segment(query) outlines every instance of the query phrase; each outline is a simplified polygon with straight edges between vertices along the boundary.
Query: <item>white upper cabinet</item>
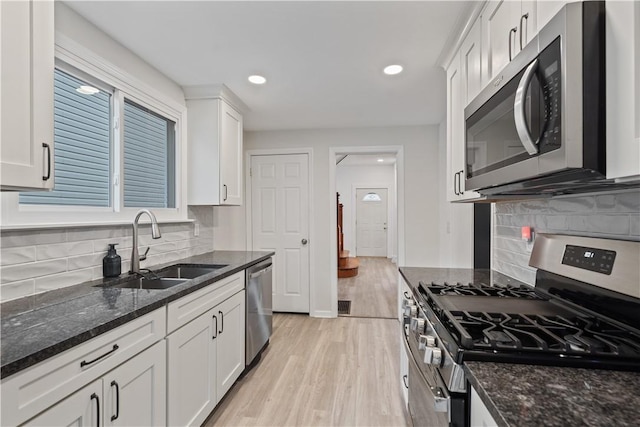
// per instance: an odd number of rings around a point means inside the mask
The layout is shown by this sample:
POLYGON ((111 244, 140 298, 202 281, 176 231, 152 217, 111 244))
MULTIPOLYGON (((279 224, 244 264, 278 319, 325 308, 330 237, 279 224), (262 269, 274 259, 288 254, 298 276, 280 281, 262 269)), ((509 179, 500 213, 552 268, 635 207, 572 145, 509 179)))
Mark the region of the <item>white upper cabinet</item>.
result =
POLYGON ((640 2, 607 1, 605 6, 606 12, 606 91, 607 177, 623 180, 630 179, 640 179, 640 2))
POLYGON ((465 180, 465 153, 464 140, 465 136, 464 107, 475 97, 482 87, 482 72, 481 23, 476 21, 448 68, 447 73, 447 201, 461 201, 480 198, 480 194, 464 190, 465 180))
POLYGON ((483 68, 484 75, 483 82, 487 83, 534 37, 537 31, 536 22, 536 1, 519 1, 495 0, 488 2, 481 16, 483 36, 483 48, 485 60, 483 68))
POLYGON ((198 88, 194 89, 184 88, 187 99, 188 131, 188 177, 188 205, 242 205, 243 198, 243 122, 241 113, 223 96, 206 93, 202 95, 198 94, 198 88))
POLYGON ((1 190, 48 190, 53 188, 53 157, 54 153, 53 128, 54 18, 54 1, 1 1, 0 6, 0 92, 1 96, 0 117, 0 150, 1 190))
POLYGON ((563 6, 569 2, 565 0, 547 0, 543 1, 536 1, 537 21, 537 32, 539 32, 560 10, 563 6))

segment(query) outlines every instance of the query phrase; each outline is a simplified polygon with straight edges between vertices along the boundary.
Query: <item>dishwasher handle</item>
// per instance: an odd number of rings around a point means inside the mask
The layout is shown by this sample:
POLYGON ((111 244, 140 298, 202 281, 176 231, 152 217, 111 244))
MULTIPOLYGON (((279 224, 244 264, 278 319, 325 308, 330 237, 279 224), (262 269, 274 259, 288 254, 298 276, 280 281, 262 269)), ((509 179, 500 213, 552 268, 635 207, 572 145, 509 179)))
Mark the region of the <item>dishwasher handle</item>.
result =
POLYGON ((248 278, 253 279, 272 270, 272 265, 269 265, 269 266, 256 272, 250 274, 248 278))

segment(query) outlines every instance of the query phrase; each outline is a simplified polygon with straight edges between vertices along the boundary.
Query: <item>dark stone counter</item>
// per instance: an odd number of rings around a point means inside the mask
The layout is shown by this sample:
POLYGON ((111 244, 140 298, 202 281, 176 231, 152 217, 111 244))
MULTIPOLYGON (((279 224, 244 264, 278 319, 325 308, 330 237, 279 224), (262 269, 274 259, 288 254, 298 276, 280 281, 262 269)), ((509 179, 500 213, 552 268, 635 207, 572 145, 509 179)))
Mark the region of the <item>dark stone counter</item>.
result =
POLYGON ((573 426, 637 426, 640 422, 640 372, 627 372, 589 369, 494 363, 490 362, 465 362, 465 370, 469 382, 477 392, 498 425, 519 427, 534 426, 558 427, 573 426))
POLYGON ((119 278, 97 280, 7 302, 0 305, 1 321, 0 337, 1 361, 0 378, 5 378, 35 364, 163 306, 179 298, 247 268, 273 255, 273 252, 215 251, 153 267, 158 270, 170 264, 227 264, 227 266, 197 278, 164 290, 150 290, 107 287, 126 280, 126 273, 119 278))

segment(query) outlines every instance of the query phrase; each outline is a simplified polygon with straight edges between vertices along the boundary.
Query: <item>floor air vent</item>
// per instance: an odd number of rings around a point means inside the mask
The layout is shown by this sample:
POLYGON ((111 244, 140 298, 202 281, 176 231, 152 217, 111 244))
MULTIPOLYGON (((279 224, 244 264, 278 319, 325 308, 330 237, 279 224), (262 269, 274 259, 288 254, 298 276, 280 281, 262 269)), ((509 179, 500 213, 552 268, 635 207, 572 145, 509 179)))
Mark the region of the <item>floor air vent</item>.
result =
POLYGON ((338 300, 338 315, 349 315, 350 313, 351 305, 351 301, 349 300, 338 300))

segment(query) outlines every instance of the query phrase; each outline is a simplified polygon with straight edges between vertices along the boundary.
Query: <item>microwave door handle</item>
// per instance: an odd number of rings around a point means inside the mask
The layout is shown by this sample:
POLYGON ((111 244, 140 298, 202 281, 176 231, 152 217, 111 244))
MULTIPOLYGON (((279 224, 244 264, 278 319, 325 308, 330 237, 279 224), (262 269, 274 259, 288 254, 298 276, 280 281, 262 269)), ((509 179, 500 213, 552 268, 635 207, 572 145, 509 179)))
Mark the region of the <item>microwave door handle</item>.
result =
POLYGON ((534 141, 527 126, 526 121, 525 101, 527 89, 528 88, 535 73, 539 61, 536 58, 526 69, 520 81, 516 92, 514 104, 514 116, 516 129, 522 144, 528 153, 531 155, 538 153, 537 143, 539 143, 539 139, 534 141))

